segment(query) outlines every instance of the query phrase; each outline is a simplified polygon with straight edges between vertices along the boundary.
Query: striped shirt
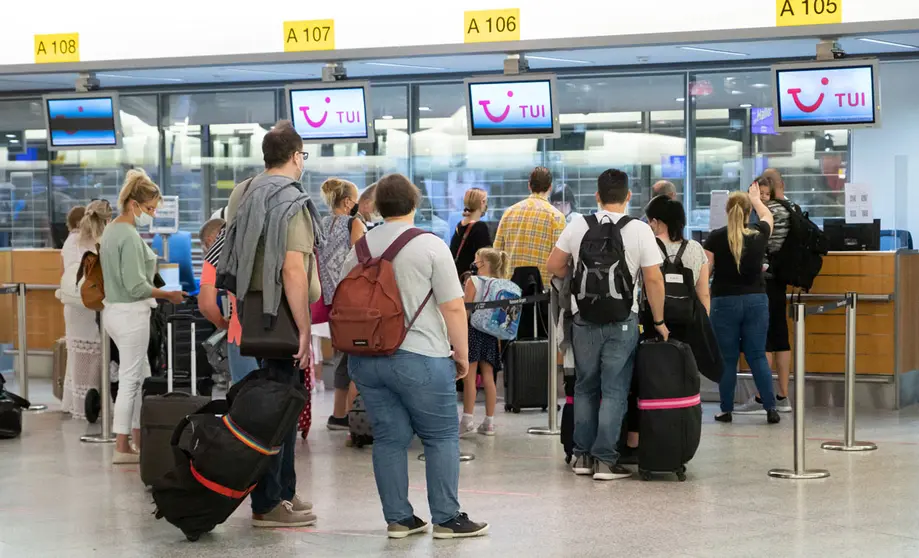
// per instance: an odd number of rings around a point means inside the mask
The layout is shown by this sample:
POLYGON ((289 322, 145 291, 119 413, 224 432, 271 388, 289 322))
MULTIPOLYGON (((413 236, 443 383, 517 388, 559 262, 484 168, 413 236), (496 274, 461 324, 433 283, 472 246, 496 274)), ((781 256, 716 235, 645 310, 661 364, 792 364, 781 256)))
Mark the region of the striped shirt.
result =
POLYGON ((550 254, 566 225, 565 216, 542 196, 532 193, 528 198, 514 205, 505 211, 498 227, 493 248, 508 252, 510 272, 519 267, 535 266, 539 268, 544 285, 548 285, 550 278, 546 265, 550 254))
POLYGON ((224 225, 219 232, 213 244, 204 257, 205 262, 209 263, 216 268, 220 258, 220 254, 224 246, 225 240, 226 227, 224 225))
MULTIPOLYGON (((788 235, 790 227, 790 213, 782 204, 774 200, 770 200, 766 205, 773 215, 774 224, 771 235, 768 242, 767 251, 770 254, 774 254, 780 251, 788 235)), ((790 204, 791 202, 786 199, 785 201, 790 204)))

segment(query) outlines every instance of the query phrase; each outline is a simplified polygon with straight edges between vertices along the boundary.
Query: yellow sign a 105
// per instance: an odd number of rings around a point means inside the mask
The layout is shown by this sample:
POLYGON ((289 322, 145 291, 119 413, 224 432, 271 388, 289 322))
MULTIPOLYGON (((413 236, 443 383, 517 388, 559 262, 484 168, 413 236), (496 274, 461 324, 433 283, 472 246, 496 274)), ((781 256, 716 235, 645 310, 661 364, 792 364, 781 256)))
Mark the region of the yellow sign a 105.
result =
POLYGON ((833 24, 842 23, 842 16, 843 0, 776 0, 776 26, 793 26, 810 25, 833 24))
POLYGON ((43 34, 34 36, 34 59, 36 64, 47 63, 80 62, 80 52, 79 33, 61 33, 59 34, 43 34))
POLYGON ((333 19, 319 20, 288 21, 284 22, 284 52, 290 52, 335 50, 335 32, 333 19))

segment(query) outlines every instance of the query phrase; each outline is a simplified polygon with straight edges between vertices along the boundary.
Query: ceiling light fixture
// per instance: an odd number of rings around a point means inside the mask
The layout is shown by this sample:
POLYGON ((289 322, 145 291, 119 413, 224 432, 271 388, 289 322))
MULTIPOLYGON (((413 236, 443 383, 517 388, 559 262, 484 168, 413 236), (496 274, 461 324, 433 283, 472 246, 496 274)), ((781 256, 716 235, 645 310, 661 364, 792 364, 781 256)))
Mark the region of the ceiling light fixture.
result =
POLYGON ((581 64, 592 64, 593 62, 583 60, 562 58, 544 56, 528 55, 525 57, 530 60, 536 60, 554 62, 570 63, 581 64))
POLYGON ((147 80, 154 81, 177 82, 183 82, 183 79, 146 76, 141 76, 122 74, 111 74, 97 73, 96 77, 104 77, 114 79, 124 79, 147 80))
POLYGON ((426 112, 431 111, 431 108, 426 106, 421 106, 417 109, 421 112, 426 112))
POLYGON ((744 103, 739 105, 739 108, 745 109, 752 108, 752 104, 746 103, 744 103))
POLYGON ((6 135, 7 138, 15 138, 17 137, 16 134, 8 133, 6 135))
POLYGON ((746 53, 742 53, 731 51, 707 48, 690 46, 680 46, 679 49, 690 51, 725 55, 732 56, 745 57, 750 55, 746 53))
POLYGON ((18 144, 20 143, 18 139, 12 139, 8 142, 11 144, 18 144))
POLYGON ((869 43, 900 48, 911 50, 919 50, 919 46, 917 46, 901 43, 883 40, 868 38, 858 38, 858 40, 869 43))
POLYGON ((226 72, 247 73, 282 76, 299 77, 310 77, 316 74, 303 73, 283 72, 243 68, 226 68, 226 72))
POLYGON ((738 90, 731 90, 731 94, 734 95, 741 95, 745 92, 738 90))
POLYGON ((685 102, 685 97, 677 97, 679 98, 675 98, 675 101, 680 103, 685 102))
POLYGON ((391 115, 383 115, 381 118, 384 120, 392 120, 394 117, 391 115))
POLYGON ((764 83, 755 83, 750 86, 756 89, 761 89, 769 87, 769 85, 764 83))
POLYGON ((438 71, 447 71, 448 68, 430 66, 395 63, 383 62, 364 62, 363 64, 365 65, 400 68, 416 69, 438 71))

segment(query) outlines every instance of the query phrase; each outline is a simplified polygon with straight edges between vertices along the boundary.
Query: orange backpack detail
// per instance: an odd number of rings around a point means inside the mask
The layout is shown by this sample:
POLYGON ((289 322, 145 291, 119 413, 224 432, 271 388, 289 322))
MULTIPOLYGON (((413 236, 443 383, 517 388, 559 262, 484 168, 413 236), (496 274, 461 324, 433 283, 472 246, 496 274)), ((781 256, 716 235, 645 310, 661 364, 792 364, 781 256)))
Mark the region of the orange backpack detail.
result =
POLYGON ((104 280, 100 254, 98 254, 100 247, 97 243, 96 247, 97 253, 90 251, 85 252, 81 260, 80 268, 77 273, 77 280, 83 305, 88 309, 99 312, 103 310, 104 306, 103 301, 105 297, 104 286, 104 280))
POLYGON ((392 260, 410 241, 421 235, 432 233, 416 228, 404 232, 377 258, 372 257, 365 236, 355 246, 358 263, 340 282, 335 292, 329 319, 333 347, 347 354, 363 356, 384 356, 393 354, 402 344, 408 332, 433 294, 433 289, 428 294, 408 324, 392 264, 392 260))

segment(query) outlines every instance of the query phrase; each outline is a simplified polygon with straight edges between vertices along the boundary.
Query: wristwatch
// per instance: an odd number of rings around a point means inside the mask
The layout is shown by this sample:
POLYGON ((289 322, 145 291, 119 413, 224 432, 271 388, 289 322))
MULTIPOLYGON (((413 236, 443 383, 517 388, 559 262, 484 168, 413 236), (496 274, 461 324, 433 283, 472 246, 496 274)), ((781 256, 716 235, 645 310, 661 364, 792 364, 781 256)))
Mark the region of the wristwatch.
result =
POLYGON ((660 326, 665 324, 665 321, 663 320, 659 321, 655 321, 653 325, 656 326, 660 326))

